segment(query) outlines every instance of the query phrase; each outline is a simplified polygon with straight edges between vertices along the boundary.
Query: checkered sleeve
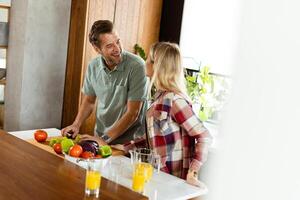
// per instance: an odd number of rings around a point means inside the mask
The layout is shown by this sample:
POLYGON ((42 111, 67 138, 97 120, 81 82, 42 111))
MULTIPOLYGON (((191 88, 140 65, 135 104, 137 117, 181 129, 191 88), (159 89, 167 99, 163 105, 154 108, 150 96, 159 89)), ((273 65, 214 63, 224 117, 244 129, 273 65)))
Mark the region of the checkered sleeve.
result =
POLYGON ((172 109, 171 110, 171 114, 175 121, 187 132, 189 136, 195 138, 196 141, 193 156, 192 162, 190 164, 189 168, 197 171, 199 170, 201 166, 206 160, 208 149, 208 145, 211 141, 211 138, 209 133, 200 120, 193 111, 191 105, 188 101, 183 98, 178 98, 173 101, 172 109))
POLYGON ((147 148, 147 143, 146 136, 145 133, 142 137, 138 138, 136 138, 136 139, 124 144, 124 150, 126 153, 130 151, 128 150, 132 150, 136 148, 147 148))

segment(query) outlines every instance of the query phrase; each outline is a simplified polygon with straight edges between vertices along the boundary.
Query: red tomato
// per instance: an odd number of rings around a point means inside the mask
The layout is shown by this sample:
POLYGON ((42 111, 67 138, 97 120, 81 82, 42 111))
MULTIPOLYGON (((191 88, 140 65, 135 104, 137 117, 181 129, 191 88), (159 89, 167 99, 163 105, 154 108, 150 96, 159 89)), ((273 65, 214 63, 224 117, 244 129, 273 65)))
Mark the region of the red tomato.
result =
POLYGON ((98 154, 94 157, 97 158, 102 158, 102 156, 98 154))
POLYGON ((54 151, 58 154, 62 154, 62 147, 60 143, 57 143, 53 145, 53 147, 54 151))
POLYGON ((89 151, 84 151, 81 155, 81 157, 86 159, 89 158, 93 158, 95 156, 94 153, 93 153, 89 151))
POLYGON ((36 141, 41 142, 42 142, 46 141, 47 137, 48 136, 46 131, 42 130, 36 130, 34 134, 34 137, 36 141))
POLYGON ((80 157, 80 156, 83 151, 82 147, 81 146, 76 144, 75 146, 74 144, 74 146, 70 148, 69 153, 70 156, 75 157, 80 157))

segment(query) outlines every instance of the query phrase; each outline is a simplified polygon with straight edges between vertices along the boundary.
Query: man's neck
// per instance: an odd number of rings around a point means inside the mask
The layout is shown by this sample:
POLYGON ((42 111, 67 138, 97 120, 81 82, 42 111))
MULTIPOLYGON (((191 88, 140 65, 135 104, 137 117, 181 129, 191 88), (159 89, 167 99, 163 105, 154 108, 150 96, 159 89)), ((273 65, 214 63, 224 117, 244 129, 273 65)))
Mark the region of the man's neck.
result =
POLYGON ((107 61, 103 58, 104 63, 105 65, 110 71, 114 70, 117 65, 113 63, 111 63, 107 61))

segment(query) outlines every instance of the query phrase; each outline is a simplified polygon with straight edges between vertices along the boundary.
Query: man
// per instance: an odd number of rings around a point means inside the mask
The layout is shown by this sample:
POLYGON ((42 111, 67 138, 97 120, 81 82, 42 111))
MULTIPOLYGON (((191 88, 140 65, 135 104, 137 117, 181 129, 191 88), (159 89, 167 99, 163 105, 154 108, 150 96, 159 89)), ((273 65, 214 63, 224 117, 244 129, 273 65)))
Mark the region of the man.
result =
POLYGON ((86 72, 84 83, 82 90, 83 94, 83 100, 75 120, 72 125, 67 127, 62 130, 62 135, 66 135, 71 134, 73 138, 77 135, 82 124, 92 112, 97 101, 95 136, 94 137, 86 135, 82 139, 91 139, 96 140, 101 146, 108 143, 112 144, 123 143, 130 141, 135 137, 144 133, 144 113, 146 106, 143 102, 146 102, 146 86, 145 65, 143 60, 138 56, 122 50, 120 40, 117 34, 113 28, 113 23, 105 19, 94 22, 89 34, 89 41, 100 56, 92 60, 89 65, 86 72))

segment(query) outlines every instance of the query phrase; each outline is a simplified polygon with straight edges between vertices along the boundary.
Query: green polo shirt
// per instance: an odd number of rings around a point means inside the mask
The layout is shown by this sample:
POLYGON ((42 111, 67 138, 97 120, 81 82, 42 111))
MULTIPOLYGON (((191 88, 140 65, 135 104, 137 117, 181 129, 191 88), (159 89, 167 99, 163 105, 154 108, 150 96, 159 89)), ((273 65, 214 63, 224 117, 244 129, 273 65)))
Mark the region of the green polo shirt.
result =
POLYGON ((98 57, 92 60, 88 66, 85 76, 84 84, 82 90, 85 95, 96 96, 97 98, 96 123, 95 132, 100 136, 114 126, 114 125, 123 115, 126 111, 128 101, 144 101, 144 106, 140 113, 138 120, 122 135, 112 142, 112 144, 123 143, 127 142, 133 139, 134 136, 142 135, 145 129, 144 120, 146 105, 146 88, 145 63, 141 58, 129 52, 123 51, 122 54, 122 62, 116 66, 114 70, 111 71, 107 68, 101 55, 98 57))

